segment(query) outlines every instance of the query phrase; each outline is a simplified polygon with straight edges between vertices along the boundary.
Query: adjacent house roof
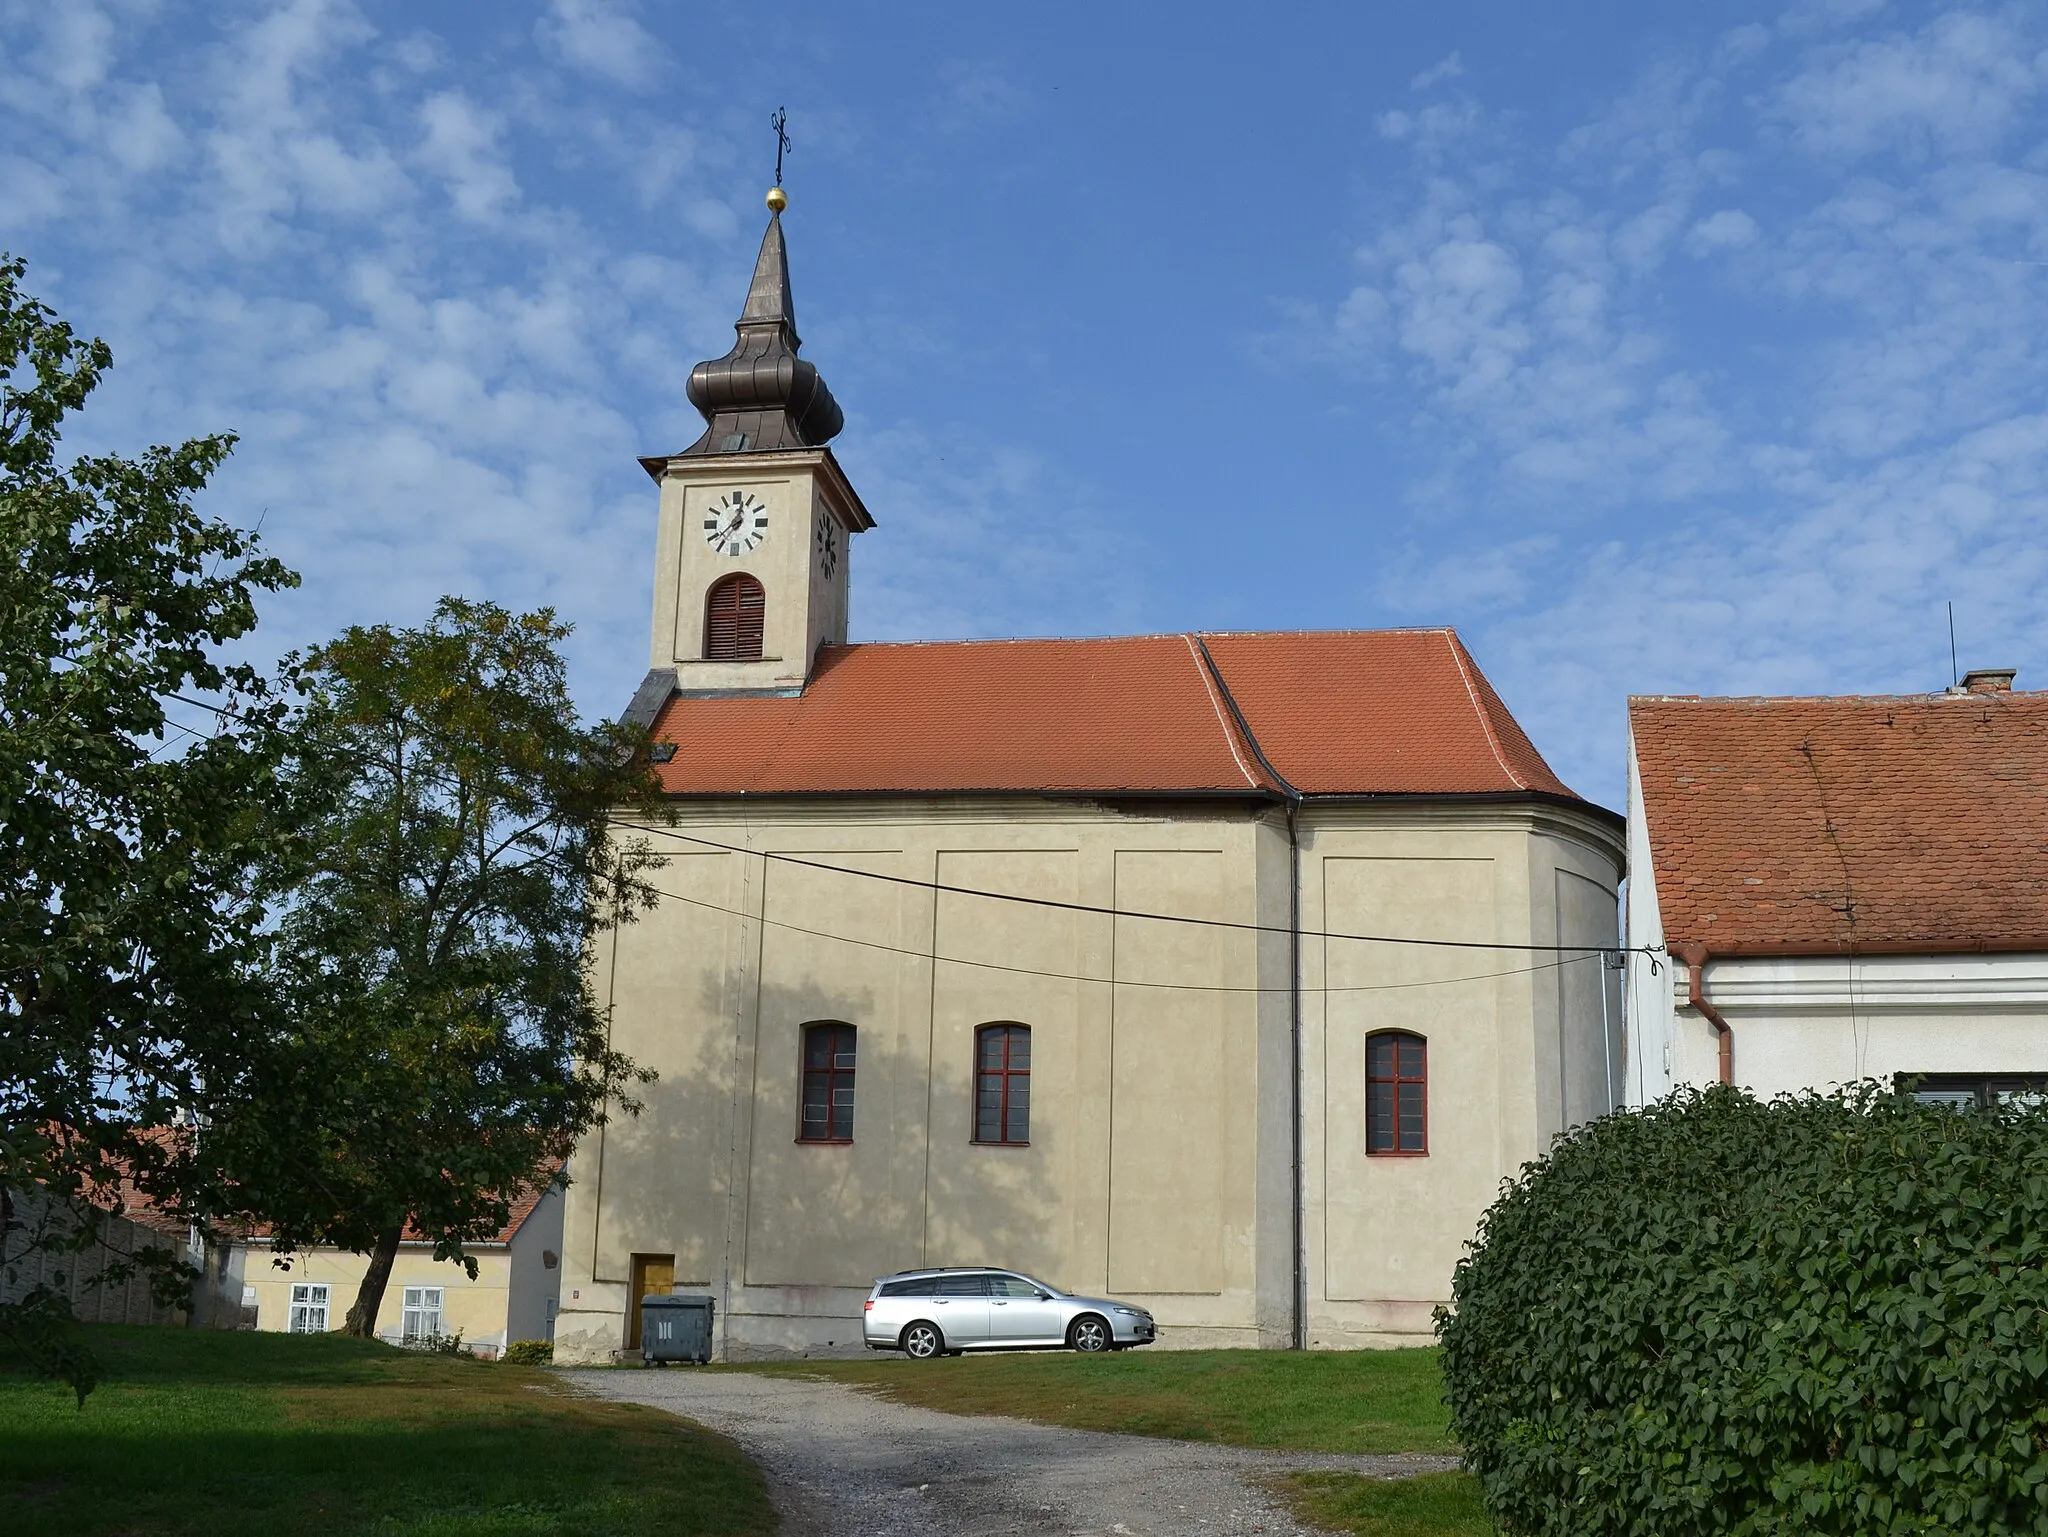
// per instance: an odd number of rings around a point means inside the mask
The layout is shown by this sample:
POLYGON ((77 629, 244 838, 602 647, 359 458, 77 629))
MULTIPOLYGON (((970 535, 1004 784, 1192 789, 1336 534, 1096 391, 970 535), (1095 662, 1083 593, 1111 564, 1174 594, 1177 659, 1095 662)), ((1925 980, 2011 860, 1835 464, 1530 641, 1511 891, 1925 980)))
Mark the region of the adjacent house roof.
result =
MULTIPOLYGON (((487 1239, 465 1241, 464 1249, 492 1248, 508 1246, 554 1185, 554 1178, 562 1168, 561 1160, 555 1159, 546 1167, 544 1178, 522 1190, 510 1200, 506 1223, 487 1239)), ((435 1241, 408 1222, 402 1234, 402 1244, 430 1246, 435 1241)), ((266 1240, 272 1231, 268 1224, 258 1224, 247 1230, 245 1236, 261 1241, 266 1240)))
POLYGON ((1698 943, 1715 953, 1932 953, 2048 949, 2048 691, 1925 696, 1830 698, 1635 698, 1630 713, 1657 894, 1668 944, 1698 943))
POLYGON ((798 696, 675 695, 658 711, 653 736, 678 748, 660 772, 666 789, 677 795, 864 793, 1274 793, 1283 779, 1305 795, 1573 795, 1541 758, 1450 629, 1364 632, 1299 632, 858 645, 823 648, 807 688, 798 696))

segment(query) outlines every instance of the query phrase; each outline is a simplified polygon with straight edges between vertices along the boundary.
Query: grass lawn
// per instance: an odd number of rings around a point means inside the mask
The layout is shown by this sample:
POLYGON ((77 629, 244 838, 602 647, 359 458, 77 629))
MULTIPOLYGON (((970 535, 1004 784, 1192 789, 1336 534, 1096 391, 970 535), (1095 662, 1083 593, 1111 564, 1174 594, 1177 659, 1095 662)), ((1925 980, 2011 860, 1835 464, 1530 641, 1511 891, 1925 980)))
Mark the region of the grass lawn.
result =
POLYGON ((1466 1472, 1447 1472, 1394 1481, 1375 1480, 1343 1473, 1298 1473, 1276 1480, 1273 1486, 1299 1520, 1330 1531, 1362 1537, 1491 1537, 1495 1530, 1484 1510, 1477 1479, 1466 1472))
POLYGON ((894 1356, 865 1360, 763 1364, 734 1369, 774 1374, 819 1377, 865 1387, 897 1401, 951 1413, 1005 1415, 1075 1428, 1281 1449, 1354 1453, 1453 1452, 1435 1350, 1387 1351, 1127 1351, 1099 1357, 1060 1352, 975 1355, 918 1362, 894 1356))
POLYGON ((381 1537, 597 1537, 626 1532, 741 1537, 773 1531, 772 1515, 758 1470, 728 1442, 657 1411, 575 1398, 544 1371, 418 1354, 340 1337, 105 1327, 89 1331, 104 1377, 81 1411, 66 1386, 22 1375, 0 1359, 0 1525, 10 1537, 158 1537, 274 1537, 278 1532, 377 1533, 381 1537))

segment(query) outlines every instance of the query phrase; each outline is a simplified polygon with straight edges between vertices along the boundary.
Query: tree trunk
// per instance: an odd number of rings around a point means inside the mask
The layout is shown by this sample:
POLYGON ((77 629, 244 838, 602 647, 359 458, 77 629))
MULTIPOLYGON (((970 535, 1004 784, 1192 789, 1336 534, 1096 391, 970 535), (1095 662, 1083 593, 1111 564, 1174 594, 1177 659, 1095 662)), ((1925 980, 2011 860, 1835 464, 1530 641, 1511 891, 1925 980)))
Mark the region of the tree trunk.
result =
POLYGON ((350 1337, 375 1338, 376 1322, 399 1247, 403 1228, 395 1226, 379 1235, 356 1298, 346 1317, 345 1331, 350 1337))

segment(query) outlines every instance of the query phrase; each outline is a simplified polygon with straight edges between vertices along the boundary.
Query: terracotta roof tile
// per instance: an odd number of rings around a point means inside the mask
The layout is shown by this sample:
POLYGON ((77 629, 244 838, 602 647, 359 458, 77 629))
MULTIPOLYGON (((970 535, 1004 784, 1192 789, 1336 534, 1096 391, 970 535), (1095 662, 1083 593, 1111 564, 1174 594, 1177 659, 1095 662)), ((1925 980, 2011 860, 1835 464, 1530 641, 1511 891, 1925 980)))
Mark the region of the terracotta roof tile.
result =
POLYGON ((1718 953, 1954 952, 2048 948, 2048 692, 1940 696, 1630 700, 1630 718, 1661 912, 1668 942, 1696 942, 1718 953))
POLYGON ((673 696, 656 719, 655 736, 679 747, 661 778, 674 794, 1258 792, 1278 789, 1235 723, 1201 653, 1205 644, 1221 679, 1277 773, 1307 794, 1571 793, 1549 770, 1451 631, 1267 633, 860 645, 825 648, 805 692, 795 697, 673 696))
POLYGON ((1526 789, 1570 797, 1476 666, 1453 630, 1210 635, 1204 638, 1260 744, 1281 774, 1306 794, 1409 793, 1494 793, 1526 789))

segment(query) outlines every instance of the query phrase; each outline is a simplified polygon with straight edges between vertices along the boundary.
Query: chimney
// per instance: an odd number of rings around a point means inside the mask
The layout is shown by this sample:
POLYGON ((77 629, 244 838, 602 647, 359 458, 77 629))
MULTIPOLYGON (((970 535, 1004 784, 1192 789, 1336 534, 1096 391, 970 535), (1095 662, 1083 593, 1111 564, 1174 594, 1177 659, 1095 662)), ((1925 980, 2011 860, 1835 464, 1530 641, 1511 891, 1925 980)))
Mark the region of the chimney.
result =
POLYGON ((2017 668, 1989 668, 1985 669, 1972 669, 1964 674, 1959 691, 1968 694, 1991 694, 2012 692, 2017 668))

